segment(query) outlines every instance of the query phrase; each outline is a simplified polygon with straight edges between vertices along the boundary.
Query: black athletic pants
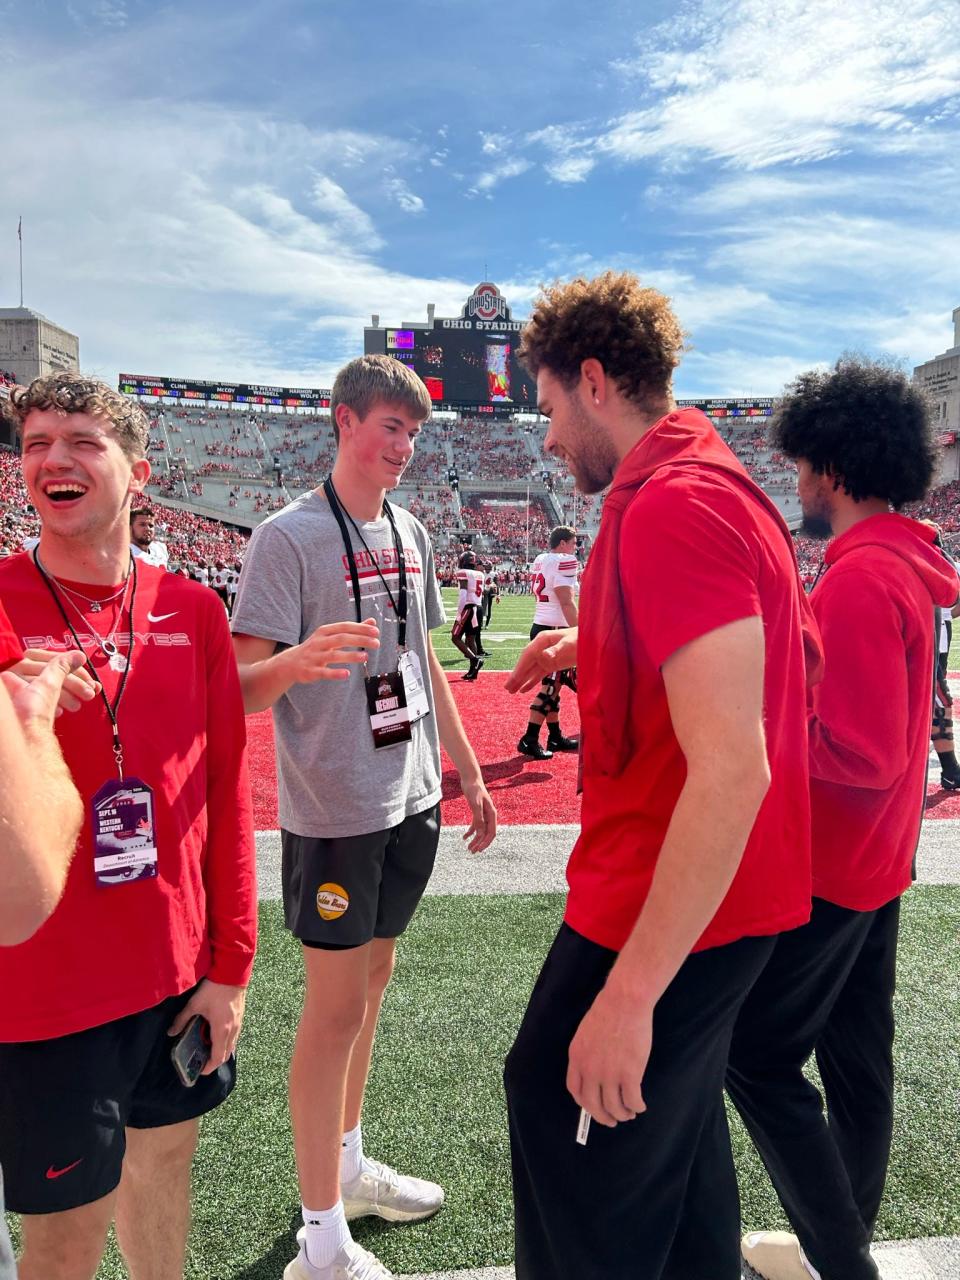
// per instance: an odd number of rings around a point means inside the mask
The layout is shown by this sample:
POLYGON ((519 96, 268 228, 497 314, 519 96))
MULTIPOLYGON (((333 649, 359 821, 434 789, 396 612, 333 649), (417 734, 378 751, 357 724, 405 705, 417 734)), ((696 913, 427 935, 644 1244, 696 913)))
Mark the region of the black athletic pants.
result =
MULTIPOLYGON (((875 1280, 879 1273, 868 1252, 883 1192, 893 1130, 893 1001, 899 913, 899 898, 874 912, 854 912, 815 898, 809 924, 779 936, 770 962, 750 992, 738 1017, 731 1045, 726 1087, 762 1158, 787 1215, 809 1259, 826 1280, 875 1280), (814 1053, 823 1083, 828 1119, 818 1090, 804 1077, 802 1067, 814 1053)), ((680 1233, 685 1248, 695 1249, 708 1224, 701 1222, 696 1196, 691 1196, 680 1233)), ((696 1169, 693 1182, 706 1180, 706 1170, 696 1169)))
POLYGON ((655 1008, 652 1051, 642 1085, 647 1112, 611 1130, 593 1123, 586 1146, 576 1144, 579 1110, 565 1086, 569 1044, 602 986, 617 955, 562 925, 543 967, 505 1070, 510 1127, 516 1224, 516 1280, 723 1280, 740 1280, 739 1200, 722 1096, 729 1041, 739 1007, 773 950, 774 938, 750 938, 690 956, 655 1008), (693 1164, 698 1157, 713 1175, 705 1191, 715 1244, 702 1272, 676 1268, 669 1257, 693 1164))

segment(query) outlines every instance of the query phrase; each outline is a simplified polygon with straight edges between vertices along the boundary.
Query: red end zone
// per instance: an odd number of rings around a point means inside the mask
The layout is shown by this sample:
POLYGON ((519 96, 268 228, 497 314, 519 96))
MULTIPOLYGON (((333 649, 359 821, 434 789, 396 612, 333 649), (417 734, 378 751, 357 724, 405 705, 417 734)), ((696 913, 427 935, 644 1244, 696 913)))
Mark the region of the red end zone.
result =
MULTIPOLYGON (((464 682, 457 674, 449 678, 468 735, 479 757, 483 774, 503 824, 566 824, 579 822, 579 802, 576 793, 577 754, 557 754, 550 761, 538 762, 517 754, 516 745, 525 728, 529 697, 508 695, 503 688, 507 673, 482 674, 476 682, 464 682)), ((276 773, 271 714, 266 712, 248 718, 247 723, 256 830, 272 830, 278 827, 276 773)), ((470 817, 451 763, 443 754, 443 820, 446 825, 466 825, 470 817)), ((936 784, 928 788, 927 818, 960 818, 960 793, 943 792, 936 784)), ((576 703, 569 691, 564 691, 561 704, 561 723, 565 733, 575 735, 580 731, 576 703)))

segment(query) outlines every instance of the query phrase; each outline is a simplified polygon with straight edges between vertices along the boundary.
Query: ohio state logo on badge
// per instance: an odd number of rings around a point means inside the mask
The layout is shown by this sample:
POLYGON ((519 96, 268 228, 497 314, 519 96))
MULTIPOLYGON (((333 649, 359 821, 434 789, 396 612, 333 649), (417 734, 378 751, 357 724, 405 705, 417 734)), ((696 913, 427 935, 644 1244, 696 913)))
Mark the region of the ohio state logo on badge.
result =
POLYGON ((335 883, 328 882, 323 884, 318 888, 316 898, 318 914, 325 920, 337 920, 345 914, 349 906, 349 896, 344 887, 335 883))

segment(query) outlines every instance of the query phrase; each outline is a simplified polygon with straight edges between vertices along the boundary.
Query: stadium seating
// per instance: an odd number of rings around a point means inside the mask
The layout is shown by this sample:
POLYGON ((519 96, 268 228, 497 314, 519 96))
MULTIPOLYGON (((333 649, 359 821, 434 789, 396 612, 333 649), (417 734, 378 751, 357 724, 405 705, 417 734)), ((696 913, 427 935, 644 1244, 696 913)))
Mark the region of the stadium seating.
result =
MULTIPOLYGON (((174 562, 234 561, 243 554, 244 535, 218 522, 247 529, 321 481, 333 465, 335 444, 328 415, 241 410, 203 405, 163 406, 148 405, 152 475, 147 495, 165 509, 160 515, 174 562)), ((546 424, 529 418, 505 421, 438 415, 426 424, 395 500, 412 511, 426 526, 434 541, 441 577, 452 582, 459 547, 467 534, 508 590, 516 576, 525 580, 527 561, 527 494, 530 502, 530 555, 543 549, 550 526, 561 521, 577 527, 589 547, 598 529, 604 495, 578 495, 564 466, 542 453, 546 424)), ((800 522, 793 464, 767 446, 765 428, 754 419, 719 419, 715 422, 723 439, 792 524, 800 522)), ((18 465, 12 455, 0 455, 1 550, 16 550, 37 527, 18 480, 18 465)), ((960 551, 960 481, 942 487, 912 512, 939 522, 952 548, 960 551)), ((799 538, 796 542, 801 573, 810 585, 821 563, 823 544, 799 538)))

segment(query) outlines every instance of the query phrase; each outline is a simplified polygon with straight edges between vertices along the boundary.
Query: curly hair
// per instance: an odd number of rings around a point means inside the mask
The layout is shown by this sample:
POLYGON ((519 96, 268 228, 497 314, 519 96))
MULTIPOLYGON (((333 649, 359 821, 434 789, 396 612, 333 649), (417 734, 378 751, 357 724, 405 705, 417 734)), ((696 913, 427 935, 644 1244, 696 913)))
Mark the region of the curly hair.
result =
POLYGON ((149 439, 148 419, 137 402, 121 394, 102 381, 82 375, 79 371, 65 370, 34 379, 29 385, 11 388, 7 413, 21 431, 28 415, 35 410, 54 410, 64 415, 81 413, 107 420, 113 427, 122 450, 132 461, 146 456, 149 439))
POLYGON ((833 474, 836 488, 841 488, 858 502, 872 497, 886 499, 897 511, 905 504, 922 499, 936 473, 936 446, 928 405, 923 395, 897 367, 856 356, 842 356, 831 371, 807 371, 790 384, 775 408, 769 434, 771 444, 792 459, 805 459, 816 474, 833 474))
POLYGON ((623 395, 645 411, 661 411, 670 389, 672 374, 680 361, 686 335, 672 311, 669 299, 654 289, 642 286, 635 275, 608 271, 589 281, 583 277, 544 288, 522 333, 518 356, 534 377, 545 366, 569 391, 578 380, 583 360, 596 358, 623 395))

